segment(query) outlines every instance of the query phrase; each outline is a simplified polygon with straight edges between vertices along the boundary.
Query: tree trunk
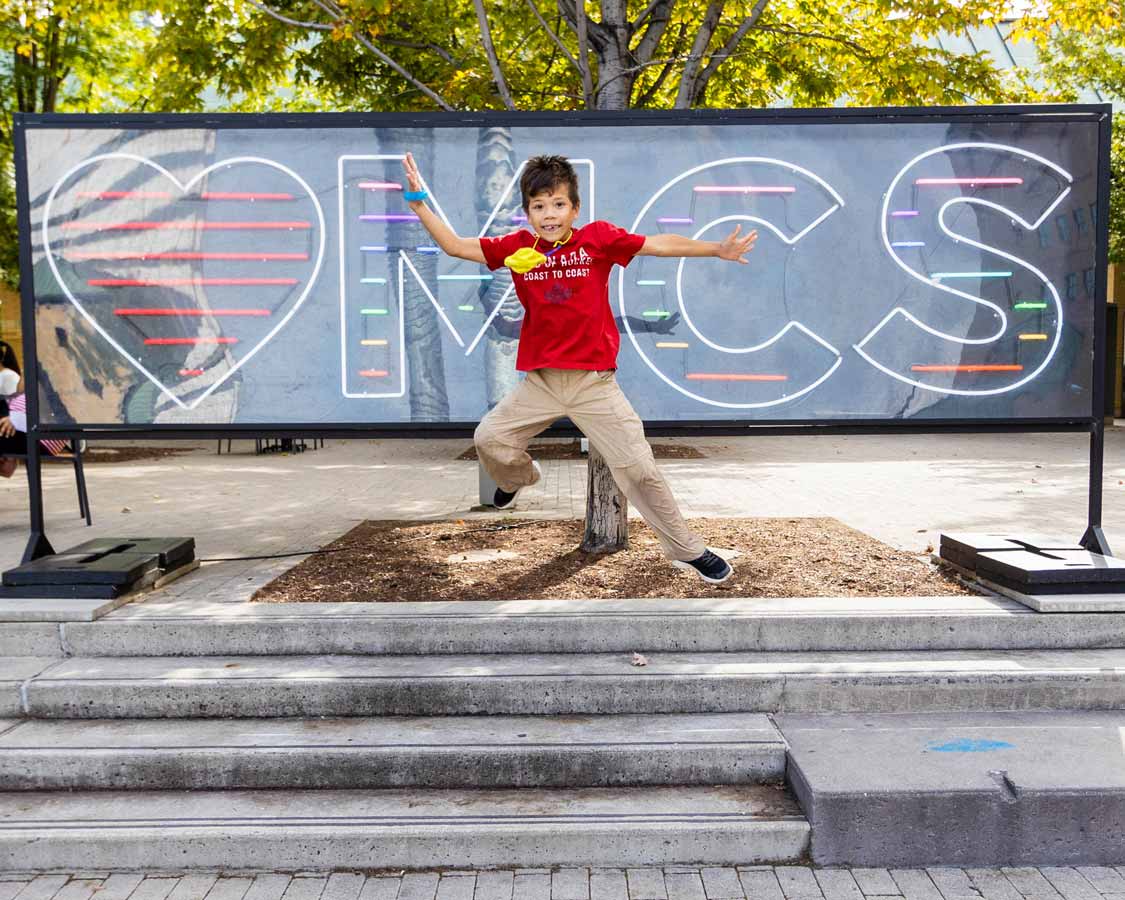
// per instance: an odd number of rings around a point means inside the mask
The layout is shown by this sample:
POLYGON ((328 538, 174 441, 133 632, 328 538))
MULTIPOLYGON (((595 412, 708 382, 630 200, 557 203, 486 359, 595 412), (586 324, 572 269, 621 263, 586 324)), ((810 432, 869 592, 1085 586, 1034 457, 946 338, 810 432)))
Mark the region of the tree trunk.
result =
POLYGON ((591 443, 589 449, 586 525, 581 550, 592 553, 614 553, 628 548, 627 500, 613 479, 610 470, 603 457, 591 443))
MULTIPOLYGON (((585 533, 581 549, 587 552, 609 553, 628 549, 628 501, 614 480, 607 463, 591 442, 588 457, 587 508, 585 533)), ((627 108, 634 78, 620 74, 627 64, 628 47, 625 35, 625 4, 621 2, 603 4, 603 24, 614 37, 599 54, 599 81, 601 88, 597 94, 596 109, 623 110, 627 108)))

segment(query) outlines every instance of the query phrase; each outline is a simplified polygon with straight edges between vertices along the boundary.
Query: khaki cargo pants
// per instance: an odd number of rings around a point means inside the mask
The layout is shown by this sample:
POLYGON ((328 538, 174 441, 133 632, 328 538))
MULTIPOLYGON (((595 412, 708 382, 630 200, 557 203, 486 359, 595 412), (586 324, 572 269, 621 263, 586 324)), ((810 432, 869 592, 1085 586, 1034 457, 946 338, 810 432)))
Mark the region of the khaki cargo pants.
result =
POLYGON ((539 480, 526 449, 531 439, 559 418, 568 416, 604 457, 618 486, 633 506, 657 534, 667 558, 684 561, 698 558, 707 549, 701 537, 688 529, 672 493, 657 466, 644 433, 642 422, 617 384, 614 371, 539 369, 533 371, 486 416, 475 431, 474 440, 480 461, 499 487, 510 492, 539 480))

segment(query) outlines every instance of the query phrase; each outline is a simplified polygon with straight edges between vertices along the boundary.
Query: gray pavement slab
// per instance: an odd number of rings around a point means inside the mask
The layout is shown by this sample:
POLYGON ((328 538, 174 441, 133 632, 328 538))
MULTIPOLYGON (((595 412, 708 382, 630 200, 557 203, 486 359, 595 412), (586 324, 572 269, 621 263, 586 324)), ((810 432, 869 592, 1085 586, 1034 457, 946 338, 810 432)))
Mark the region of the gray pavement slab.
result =
MULTIPOLYGON (((790 746, 790 781, 813 826, 813 860, 823 863, 986 864, 1001 862, 1087 863, 1117 859, 1125 829, 1125 767, 1121 767, 1121 730, 1125 725, 1125 713, 1060 711, 1052 713, 1012 712, 874 716, 779 716, 776 722, 790 746), (979 823, 969 830, 947 828, 949 820, 979 823)), ((912 877, 910 896, 923 900, 940 900, 941 895, 924 872, 912 877)), ((1025 876, 1035 882, 1037 895, 1054 896, 1056 890, 1037 872, 1025 876)), ((897 870, 891 873, 904 893, 908 890, 897 870)))
MULTIPOLYGON (((336 872, 329 877, 319 900, 357 900, 365 882, 365 876, 361 874, 352 872, 336 872)), ((466 900, 458 896, 449 900, 466 900)))
POLYGON ((892 868, 889 873, 899 888, 899 893, 907 900, 941 900, 941 894, 927 872, 923 869, 899 868, 892 868))
POLYGON ((663 869, 655 867, 635 867, 626 870, 627 883, 630 900, 667 900, 667 892, 663 869))
POLYGON ((701 871, 705 894, 709 900, 742 900, 744 893, 735 867, 703 867, 701 871))
POLYGON ((825 900, 862 900, 863 895, 851 873, 847 869, 839 868, 828 868, 824 869, 814 869, 813 873, 820 888, 825 900))
POLYGON ((900 894, 900 889, 888 870, 884 868, 876 868, 854 867, 850 871, 863 894, 870 896, 888 896, 900 894))
POLYGON ((551 880, 551 873, 547 871, 534 872, 530 871, 517 871, 514 876, 512 900, 550 900, 551 880))
POLYGON ((1125 879, 1120 872, 1110 866, 1078 866, 1077 871, 1097 890, 1103 893, 1125 893, 1125 879))
MULTIPOLYGON (((254 880, 249 877, 221 877, 212 887, 206 896, 206 900, 243 900, 254 880)), ((360 883, 362 887, 362 877, 360 883)))
POLYGON ((513 891, 514 873, 510 871, 493 870, 480 872, 476 877, 474 886, 471 896, 472 900, 512 900, 513 891))
MULTIPOLYGON (((625 871, 621 869, 593 869, 590 874, 590 900, 629 900, 628 885, 625 871)), ((515 900, 519 900, 518 894, 515 900)))
POLYGON ((289 875, 264 873, 256 876, 242 900, 281 900, 291 879, 289 875))
POLYGON ((84 720, 28 721, 6 732, 0 719, 0 790, 63 789, 356 788, 416 784, 431 787, 560 786, 607 784, 692 784, 781 782, 785 768, 785 747, 771 722, 762 714, 666 715, 662 716, 399 718, 219 720, 84 720))
POLYGON ((165 900, 179 881, 179 877, 145 877, 131 895, 130 900, 165 900))
POLYGON ((360 900, 396 900, 401 883, 401 876, 394 876, 384 875, 382 876, 371 876, 367 878, 360 895, 360 900))
POLYGON ((665 885, 669 900, 707 900, 701 875, 697 872, 665 872, 665 885))
POLYGON ((551 900, 589 900, 589 869, 582 867, 565 867, 553 871, 551 877, 551 900))
POLYGON ((398 896, 399 900, 434 900, 440 877, 437 873, 425 872, 408 872, 402 878, 398 896))
POLYGON ((961 868, 947 867, 927 867, 926 872, 945 900, 973 900, 980 897, 980 893, 974 886, 966 873, 961 868))
POLYGON ((754 870, 747 870, 739 869, 739 877, 744 889, 746 897, 752 900, 783 900, 784 896, 777 877, 772 868, 768 867, 754 870))
POLYGON ((75 621, 93 621, 132 601, 134 597, 127 595, 110 599, 90 599, 59 597, 55 598, 0 598, 0 623, 45 623, 75 621))
POLYGON ((474 873, 451 873, 443 874, 437 888, 436 900, 474 900, 477 877, 474 873))
POLYGON ((783 894, 787 900, 820 900, 823 896, 820 886, 812 872, 809 868, 801 866, 776 866, 774 871, 783 894))
POLYGON ((42 874, 34 877, 17 896, 23 900, 51 900, 64 886, 68 879, 68 875, 48 874, 42 874))
POLYGON ((204 900, 216 882, 218 877, 216 873, 200 874, 185 875, 169 895, 167 900, 204 900))
POLYGON ((986 900, 1021 900, 1022 896, 1000 870, 980 867, 976 868, 964 868, 966 873, 974 885, 986 900))

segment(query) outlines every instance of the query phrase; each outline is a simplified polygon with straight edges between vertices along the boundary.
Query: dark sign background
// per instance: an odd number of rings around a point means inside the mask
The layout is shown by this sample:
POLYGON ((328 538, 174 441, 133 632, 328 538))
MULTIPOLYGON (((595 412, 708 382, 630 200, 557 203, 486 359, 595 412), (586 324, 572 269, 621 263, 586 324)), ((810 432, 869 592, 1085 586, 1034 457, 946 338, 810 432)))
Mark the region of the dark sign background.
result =
POLYGON ((819 112, 644 117, 484 117, 446 128, 447 117, 305 116, 24 118, 26 185, 41 427, 407 426, 419 423, 473 423, 512 386, 521 314, 508 274, 441 256, 402 201, 401 155, 413 149, 439 211, 461 235, 500 234, 522 225, 517 172, 527 156, 547 152, 570 156, 581 178, 582 223, 598 217, 647 235, 668 231, 716 241, 738 224, 760 232, 748 264, 639 257, 611 280, 610 298, 622 335, 619 381, 642 417, 652 423, 727 423, 1087 420, 1093 413, 1095 312, 1102 309, 1105 224, 1097 203, 1107 161, 1099 158, 1104 109, 1052 107, 1051 111, 819 112))

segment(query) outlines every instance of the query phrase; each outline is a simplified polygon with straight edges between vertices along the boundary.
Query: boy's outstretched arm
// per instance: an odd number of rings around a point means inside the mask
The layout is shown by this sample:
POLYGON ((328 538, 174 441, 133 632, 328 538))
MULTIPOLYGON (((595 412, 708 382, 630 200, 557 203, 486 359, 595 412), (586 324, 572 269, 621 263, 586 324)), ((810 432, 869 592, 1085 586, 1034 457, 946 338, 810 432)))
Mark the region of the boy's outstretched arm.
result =
MULTIPOLYGON (((408 202, 411 211, 418 216, 420 221, 443 252, 451 256, 482 264, 486 262, 479 239, 460 237, 422 200, 408 202)), ((409 191, 420 191, 425 190, 420 174, 412 155, 409 151, 403 161, 409 191)))
POLYGON ((669 257, 716 257, 745 264, 749 261, 742 256, 751 250, 757 237, 757 230, 751 230, 744 236, 740 235, 741 225, 736 225, 734 231, 721 242, 701 241, 674 234, 646 235, 645 242, 637 255, 647 255, 669 257))

